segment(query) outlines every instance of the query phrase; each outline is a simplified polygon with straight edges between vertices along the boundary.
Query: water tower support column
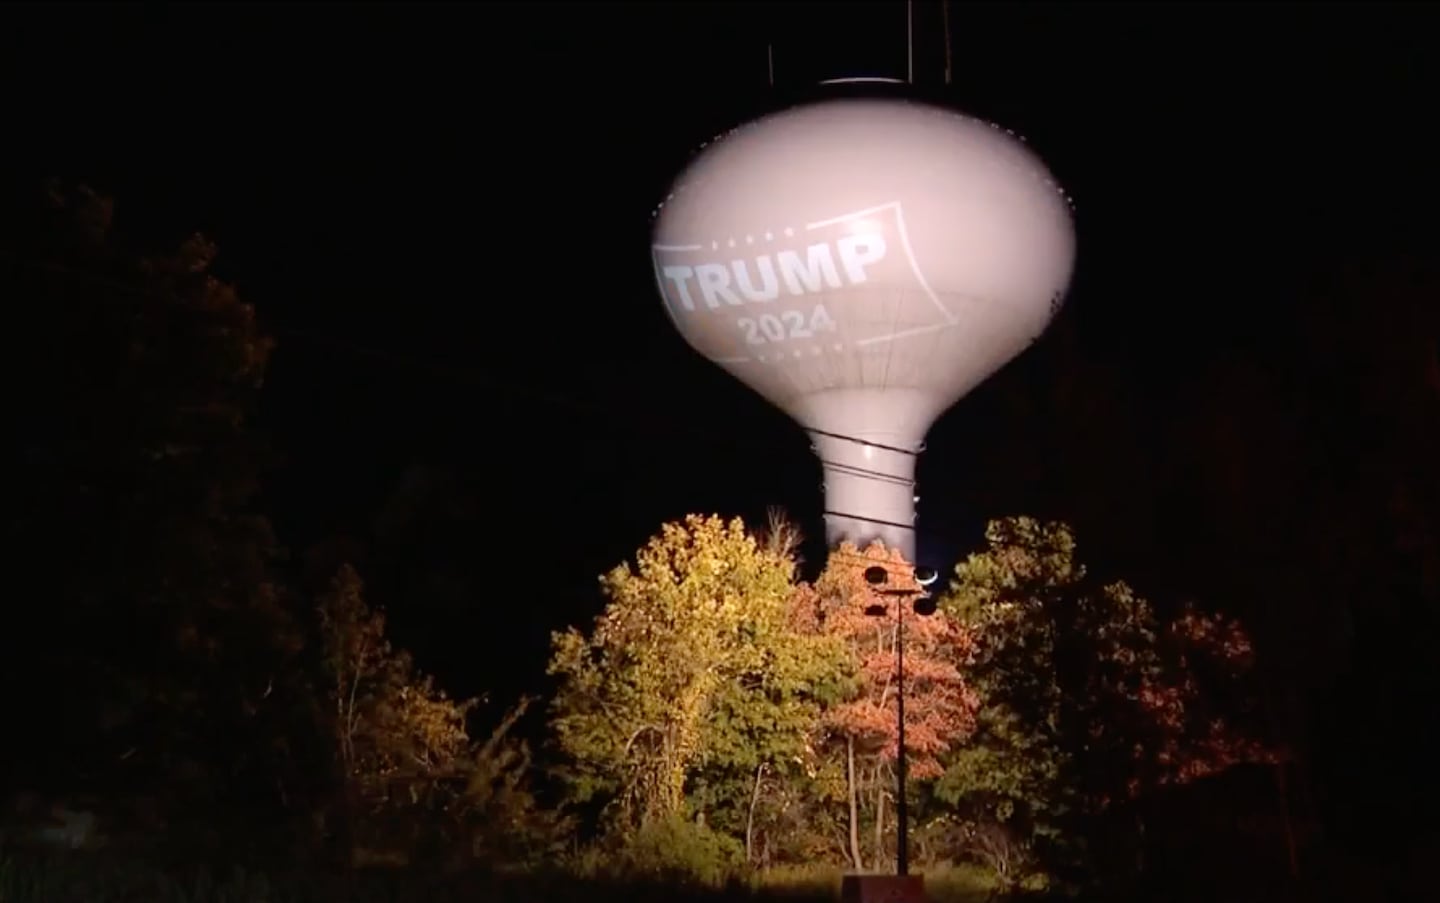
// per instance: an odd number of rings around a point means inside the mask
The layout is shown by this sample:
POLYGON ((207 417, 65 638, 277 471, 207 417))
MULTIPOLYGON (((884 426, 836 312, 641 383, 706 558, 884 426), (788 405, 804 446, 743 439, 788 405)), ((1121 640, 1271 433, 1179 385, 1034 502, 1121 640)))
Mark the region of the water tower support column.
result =
POLYGON ((910 561, 914 561, 915 547, 916 454, 895 450, 907 447, 919 449, 920 442, 891 435, 848 438, 833 435, 812 433, 812 447, 822 464, 827 544, 833 548, 842 541, 849 541, 862 548, 877 539, 888 548, 900 551, 910 561))

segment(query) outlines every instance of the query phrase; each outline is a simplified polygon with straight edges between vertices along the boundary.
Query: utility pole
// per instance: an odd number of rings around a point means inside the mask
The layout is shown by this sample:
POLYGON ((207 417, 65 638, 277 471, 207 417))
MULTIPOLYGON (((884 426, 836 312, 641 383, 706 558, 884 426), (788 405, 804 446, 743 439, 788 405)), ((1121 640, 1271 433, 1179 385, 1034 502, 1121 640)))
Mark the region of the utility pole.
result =
MULTIPOLYGON (((939 575, 931 568, 914 568, 914 577, 919 588, 881 589, 888 582, 889 572, 882 566, 872 566, 864 572, 865 579, 873 588, 876 595, 896 599, 897 619, 896 647, 897 687, 897 843, 896 874, 905 878, 909 873, 907 782, 908 767, 905 736, 904 629, 905 602, 913 599, 913 606, 917 615, 928 616, 935 612, 936 606, 926 589, 939 575)), ((888 605, 867 606, 865 613, 870 616, 884 616, 888 614, 888 605)))

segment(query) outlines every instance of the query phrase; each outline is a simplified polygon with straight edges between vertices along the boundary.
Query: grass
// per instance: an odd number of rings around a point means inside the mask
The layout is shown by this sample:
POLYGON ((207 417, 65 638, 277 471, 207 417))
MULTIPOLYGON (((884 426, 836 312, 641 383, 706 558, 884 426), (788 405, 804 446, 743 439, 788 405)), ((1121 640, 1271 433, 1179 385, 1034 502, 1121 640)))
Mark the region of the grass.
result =
MULTIPOLYGON (((0 854, 0 903, 373 903, 457 903, 484 900, 488 903, 607 903, 727 903, 732 900, 759 903, 819 903, 837 900, 842 874, 832 868, 775 868, 755 876, 749 883, 720 890, 583 881, 562 874, 505 876, 487 875, 444 876, 421 870, 374 870, 348 876, 316 873, 264 874, 237 869, 218 872, 200 868, 164 869, 117 857, 85 853, 26 854, 0 854)), ((933 903, 979 903, 989 897, 991 884, 980 870, 964 867, 925 870, 927 889, 933 903)))
MULTIPOLYGON (((317 873, 263 874, 236 869, 218 872, 201 868, 163 869, 124 859, 91 853, 0 854, 0 903, 341 903, 457 903, 484 900, 490 903, 543 903, 550 901, 649 903, 722 903, 728 901, 791 903, 837 900, 842 874, 832 868, 775 868, 755 876, 749 883, 720 890, 583 881, 563 875, 478 875, 444 876, 420 870, 372 870, 349 876, 317 873)), ((926 871, 927 888, 934 903, 977 903, 988 898, 991 885, 977 869, 955 867, 926 871)))
MULTIPOLYGON (((767 891, 784 895, 792 895, 819 900, 837 900, 843 873, 830 868, 786 866, 769 869, 757 875, 753 885, 763 893, 767 891)), ((995 885, 988 873, 978 867, 962 864, 917 870, 924 874, 927 893, 932 903, 979 903, 990 898, 995 885)))

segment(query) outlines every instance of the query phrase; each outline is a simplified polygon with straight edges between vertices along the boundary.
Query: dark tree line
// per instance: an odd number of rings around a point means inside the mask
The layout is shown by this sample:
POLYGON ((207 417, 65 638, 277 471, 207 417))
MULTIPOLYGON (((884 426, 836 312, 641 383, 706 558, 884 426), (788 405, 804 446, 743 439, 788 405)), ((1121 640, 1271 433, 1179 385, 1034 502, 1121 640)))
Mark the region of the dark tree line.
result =
POLYGON ((488 743, 470 739, 468 715, 478 701, 452 700, 387 641, 382 614, 365 604, 355 572, 336 559, 313 581, 285 554, 256 498, 272 456, 253 418, 273 343, 259 327, 254 309, 212 271, 216 247, 196 234, 165 255, 138 254, 111 235, 112 203, 86 188, 55 185, 6 211, 4 296, 12 302, 18 426, 5 522, 15 587, 0 626, 3 707, 14 730, 4 752, 5 792, 99 813, 110 842, 181 855, 352 861, 368 847, 396 847, 405 853, 441 842, 460 847, 486 844, 485 807, 500 800, 521 816, 528 810, 512 778, 524 754, 505 738, 514 718, 501 719, 488 743))
MULTIPOLYGON (((656 844, 692 843, 751 864, 830 856, 853 865, 883 860, 889 848, 883 673, 869 675, 882 700, 811 693, 827 659, 781 613, 797 599, 826 600, 844 625, 844 574, 800 582, 786 547, 763 571, 769 634, 717 650, 687 634, 720 667, 777 681, 763 746, 746 739, 756 707, 660 660, 625 679, 685 688, 688 717, 658 734, 638 709, 634 742, 613 743, 595 721, 546 754, 567 773, 545 806, 536 798, 530 749, 510 734, 526 707, 450 698, 393 641, 353 567, 367 550, 343 538, 289 558, 257 499, 272 457, 254 416, 273 347, 251 306, 213 272, 217 248, 197 235, 160 254, 127 248, 112 232, 113 204, 85 188, 58 185, 7 207, 0 258, 11 319, 13 432, 5 529, 14 580, 0 627, 0 695, 13 730, 3 754, 5 792, 57 798, 100 811, 112 835, 164 837, 170 854, 356 860, 533 861, 600 830, 613 792, 634 824, 707 816, 709 834, 649 835, 656 844), (588 811, 557 806, 581 774, 592 774, 588 811), (701 732, 711 702, 729 713, 731 732, 701 732), (793 655, 783 669, 764 656, 793 655)), ((1026 655, 946 653, 934 668, 979 695, 937 721, 932 774, 918 807, 925 858, 964 849, 1012 876, 1040 855, 1090 856, 1061 844, 1076 810, 1114 827, 1116 872, 1153 867, 1165 854, 1134 842, 1197 803, 1182 790, 1221 763, 1255 762, 1270 770, 1236 778, 1294 873, 1316 868, 1316 837, 1396 860, 1428 813, 1436 679, 1426 651, 1440 616, 1440 337, 1433 274, 1377 262, 1296 288, 1294 327, 1252 336, 1263 354, 1197 359, 1188 379, 1137 388, 1095 354, 1073 318, 979 397, 1023 451, 983 462, 994 479, 983 509, 1011 511, 1007 486, 1043 486, 1043 512, 1094 539, 1096 574, 1133 574, 1133 583, 1067 582, 1073 551, 1046 520, 996 519, 987 549, 958 572, 947 607, 973 650, 1011 636, 1026 655), (1195 691, 1177 652, 1237 617, 1249 628, 1259 701, 1248 709, 1212 679, 1195 691), (1264 752, 1206 734, 1207 705, 1270 741, 1264 752), (1123 744, 1075 743, 1104 721, 1166 758, 1127 760, 1123 744), (1053 698, 1015 675, 1057 674, 1053 698), (1012 583, 1028 566, 1047 576, 1030 593, 1012 583), (1035 647, 1057 633, 1089 638, 1075 646, 1035 647), (1052 721, 1070 726, 1052 738, 1033 728, 1052 721), (1099 636, 1130 638, 1102 655, 1099 636), (1219 613, 1190 621, 1193 601, 1219 613), (1368 826, 1405 832, 1403 844, 1368 826), (1034 609, 1014 622, 1009 603, 1034 609)), ((485 581, 461 561, 436 598, 485 581)), ((463 521, 477 500, 428 493, 463 521)), ((429 562, 449 526, 404 551, 429 562)), ((377 529, 426 518, 424 511, 391 511, 377 529)), ((668 597, 631 588, 634 611, 668 597)), ((588 675, 577 652, 561 670, 588 675)), ((849 638, 869 636, 857 614, 849 638)))

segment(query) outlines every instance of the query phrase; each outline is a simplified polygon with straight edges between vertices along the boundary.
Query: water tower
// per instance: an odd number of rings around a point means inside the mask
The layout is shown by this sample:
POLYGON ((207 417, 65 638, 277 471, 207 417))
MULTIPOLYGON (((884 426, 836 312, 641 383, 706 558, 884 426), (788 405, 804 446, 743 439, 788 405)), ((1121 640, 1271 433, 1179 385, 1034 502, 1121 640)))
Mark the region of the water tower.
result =
POLYGON ((1016 137, 993 124, 904 96, 842 96, 796 105, 741 126, 707 145, 678 178, 655 216, 652 253, 659 290, 675 327, 693 348, 783 410, 809 432, 823 469, 827 542, 880 540, 915 560, 916 463, 927 431, 942 413, 1030 344, 1045 329, 1063 299, 1073 266, 1075 242, 1069 202, 1040 159, 1016 137))

